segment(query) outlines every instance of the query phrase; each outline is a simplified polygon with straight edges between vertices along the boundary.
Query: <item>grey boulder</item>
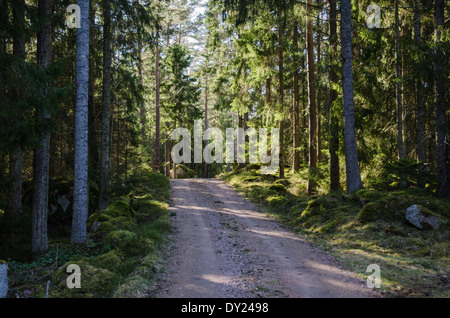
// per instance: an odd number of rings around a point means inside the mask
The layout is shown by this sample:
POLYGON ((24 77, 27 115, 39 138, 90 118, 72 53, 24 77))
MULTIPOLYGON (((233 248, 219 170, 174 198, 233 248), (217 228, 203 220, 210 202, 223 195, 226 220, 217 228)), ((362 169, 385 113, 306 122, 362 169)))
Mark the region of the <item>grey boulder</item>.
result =
POLYGON ((405 215, 405 217, 408 221, 410 223, 416 227, 420 229, 438 229, 440 225, 444 220, 438 216, 432 214, 424 208, 420 206, 415 204, 407 208, 405 215))

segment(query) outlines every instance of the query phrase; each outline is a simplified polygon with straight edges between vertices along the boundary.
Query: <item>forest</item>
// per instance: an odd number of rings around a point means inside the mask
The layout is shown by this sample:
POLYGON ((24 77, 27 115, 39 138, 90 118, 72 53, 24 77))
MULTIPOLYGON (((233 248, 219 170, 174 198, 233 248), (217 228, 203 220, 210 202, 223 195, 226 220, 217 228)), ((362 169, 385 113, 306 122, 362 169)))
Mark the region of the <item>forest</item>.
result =
POLYGON ((449 2, 437 0, 77 0, 47 0, 0 0, 0 266, 8 264, 11 297, 137 297, 160 268, 159 251, 170 231, 170 180, 189 178, 221 178, 253 202, 267 208, 278 219, 327 248, 348 250, 361 239, 367 253, 399 257, 431 271, 434 283, 404 282, 416 274, 395 269, 387 294, 398 296, 449 296, 450 200, 450 116, 448 83, 450 66, 449 2), (257 171, 267 163, 248 163, 253 140, 243 135, 245 162, 199 162, 193 157, 178 163, 173 160, 173 149, 178 141, 171 133, 179 127, 193 133, 195 120, 202 122, 202 129, 214 128, 225 135, 228 128, 278 129, 279 166, 275 174, 264 175, 257 171), (79 293, 63 287, 68 260, 84 264, 93 285, 79 293), (416 204, 428 218, 438 219, 425 230, 412 227, 404 219, 405 210, 416 204))

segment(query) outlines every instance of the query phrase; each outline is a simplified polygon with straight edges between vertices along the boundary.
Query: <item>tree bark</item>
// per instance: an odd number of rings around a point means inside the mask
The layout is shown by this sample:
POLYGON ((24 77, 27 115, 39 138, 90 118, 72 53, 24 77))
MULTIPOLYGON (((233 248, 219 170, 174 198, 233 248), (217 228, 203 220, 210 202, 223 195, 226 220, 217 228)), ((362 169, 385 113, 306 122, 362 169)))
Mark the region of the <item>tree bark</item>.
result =
POLYGON ((293 59, 293 70, 294 68, 293 77, 293 133, 293 171, 299 171, 300 167, 300 155, 299 151, 300 143, 299 126, 300 128, 299 119, 299 78, 298 73, 299 69, 299 65, 297 53, 299 49, 298 44, 298 23, 294 21, 293 28, 293 48, 294 52, 293 59))
MULTIPOLYGON (((48 196, 49 174, 50 138, 50 132, 44 132, 41 136, 41 145, 35 149, 34 154, 33 189, 32 222, 32 235, 31 248, 32 252, 42 254, 48 250, 47 220, 48 216, 48 196)), ((39 16, 43 19, 41 28, 38 32, 37 43, 37 62, 40 67, 45 68, 51 63, 51 24, 50 20, 51 8, 50 0, 39 0, 38 4, 39 16)), ((49 119, 51 117, 49 112, 44 109, 39 111, 38 115, 45 119, 49 119)))
MULTIPOLYGON (((417 160, 421 162, 426 162, 426 150, 425 127, 425 113, 423 97, 423 87, 421 78, 420 77, 416 79, 416 121, 417 119, 416 128, 416 146, 417 160)), ((421 14, 419 5, 419 1, 416 0, 414 6, 414 38, 416 47, 419 48, 421 47, 421 14)))
POLYGON ((341 0, 341 46, 343 62, 342 67, 343 104, 344 114, 344 136, 345 144, 346 166, 347 190, 348 193, 352 193, 361 188, 362 186, 358 162, 355 126, 354 104, 353 91, 352 58, 352 44, 351 21, 351 0, 341 0))
MULTIPOLYGON (((100 164, 100 155, 99 146, 96 129, 96 105, 95 101, 96 87, 96 76, 95 67, 96 59, 90 59, 89 74, 89 83, 88 118, 88 127, 91 128, 88 133, 89 143, 89 179, 99 183, 101 165, 100 164)), ((97 48, 95 46, 96 28, 90 28, 90 53, 95 54, 97 48)), ((90 6, 90 23, 95 25, 96 7, 91 1, 90 6)))
POLYGON ((443 62, 444 56, 440 42, 441 32, 440 28, 443 28, 444 24, 444 0, 435 0, 434 16, 435 22, 435 43, 436 43, 434 55, 435 94, 436 116, 437 144, 437 181, 438 185, 437 190, 437 195, 440 197, 450 197, 450 173, 449 144, 450 140, 449 135, 447 114, 448 108, 445 98, 445 89, 446 85, 445 82, 446 78, 443 74, 443 62))
POLYGON ((106 208, 108 203, 108 197, 110 178, 110 125, 111 103, 111 65, 112 61, 111 46, 111 4, 110 0, 103 0, 103 15, 104 19, 103 34, 103 77, 102 100, 102 135, 101 168, 101 175, 99 197, 99 209, 101 210, 106 208))
MULTIPOLYGON (((318 80, 316 86, 317 84, 316 105, 317 129, 317 158, 318 162, 321 162, 323 158, 321 150, 322 149, 321 126, 322 125, 321 118, 321 87, 320 80, 318 80)), ((318 31, 316 32, 317 42, 317 64, 320 69, 321 57, 321 46, 322 38, 320 28, 320 14, 317 15, 316 26, 318 31)), ((318 75, 321 71, 319 68, 318 75)), ((320 5, 318 0, 317 4, 320 5)))
POLYGON ((170 132, 169 133, 170 126, 169 122, 166 122, 166 132, 165 151, 165 174, 168 179, 170 176, 170 165, 171 167, 170 158, 170 140, 169 142, 170 134, 169 136, 170 132))
POLYGON ((281 118, 279 122, 279 145, 280 149, 279 154, 279 178, 282 179, 284 178, 284 165, 285 167, 284 158, 284 75, 283 70, 284 66, 283 55, 283 28, 280 23, 278 30, 279 41, 278 46, 278 56, 279 70, 278 74, 279 82, 278 103, 280 108, 281 118))
MULTIPOLYGON (((22 208, 22 186, 23 178, 22 174, 23 164, 23 153, 21 145, 17 145, 17 147, 10 152, 10 166, 9 177, 11 184, 9 189, 8 206, 7 211, 11 213, 20 213, 22 208)), ((15 33, 13 37, 13 54, 19 58, 25 60, 25 32, 24 28, 25 24, 25 0, 19 0, 12 5, 13 23, 15 33)), ((20 95, 20 90, 15 90, 13 98, 18 99, 20 95)))
POLYGON ((81 12, 81 28, 77 29, 77 35, 76 42, 77 46, 76 53, 76 94, 75 117, 75 147, 74 170, 74 193, 71 243, 84 243, 87 238, 86 224, 88 213, 88 101, 89 79, 89 0, 78 0, 78 4, 81 12))
MULTIPOLYGON (((206 75, 205 82, 205 103, 204 107, 205 111, 205 135, 208 128, 208 79, 206 75)), ((208 165, 206 161, 204 159, 203 164, 203 176, 204 178, 208 178, 208 165)))
POLYGON ((160 82, 159 59, 159 29, 157 26, 156 31, 155 57, 155 80, 156 84, 155 91, 156 109, 155 128, 155 165, 158 172, 159 170, 161 153, 160 152, 160 82))
MULTIPOLYGON (((139 106, 141 125, 141 135, 144 140, 146 140, 146 129, 147 123, 145 109, 143 101, 139 102, 139 106)), ((138 47, 138 55, 139 55, 137 63, 138 67, 139 74, 139 78, 140 86, 143 87, 144 83, 143 79, 143 75, 142 54, 142 44, 140 39, 139 38, 138 47)))
POLYGON ((396 90, 397 112, 397 137, 398 155, 398 159, 402 160, 405 156, 404 152, 403 133, 403 118, 402 95, 402 77, 401 64, 400 43, 400 39, 399 11, 398 0, 396 0, 395 7, 395 23, 396 45, 396 51, 395 55, 396 59, 396 90))
POLYGON ((265 92, 265 99, 266 107, 270 108, 271 100, 271 79, 269 76, 267 79, 266 77, 265 92))
MULTIPOLYGON (((333 105, 336 101, 338 96, 337 91, 331 86, 329 94, 329 116, 330 120, 329 127, 329 133, 330 137, 329 142, 330 164, 330 189, 331 191, 340 189, 340 176, 339 157, 337 153, 339 149, 339 131, 338 120, 333 110, 333 105)), ((337 17, 336 4, 337 0, 328 0, 330 9, 329 22, 329 43, 330 41, 329 50, 331 50, 329 64, 329 80, 331 85, 339 83, 335 68, 333 64, 333 60, 337 52, 337 17)))
MULTIPOLYGON (((307 32, 306 36, 307 52, 307 71, 308 93, 309 115, 309 163, 310 175, 317 166, 317 148, 316 144, 317 140, 317 120, 316 111, 317 113, 316 104, 316 94, 314 84, 314 62, 313 31, 311 13, 312 0, 308 0, 307 17, 307 32)), ((316 186, 314 179, 310 176, 308 182, 308 194, 312 194, 316 186)))

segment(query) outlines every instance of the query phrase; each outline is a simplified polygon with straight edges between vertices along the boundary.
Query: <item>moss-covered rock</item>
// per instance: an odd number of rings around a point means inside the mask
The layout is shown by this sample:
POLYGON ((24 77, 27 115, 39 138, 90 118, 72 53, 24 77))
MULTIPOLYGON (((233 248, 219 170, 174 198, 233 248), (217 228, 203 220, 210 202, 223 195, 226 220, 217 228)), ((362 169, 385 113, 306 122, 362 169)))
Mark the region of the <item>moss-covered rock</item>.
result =
POLYGON ((243 180, 244 183, 261 182, 262 180, 263 179, 259 176, 247 176, 249 177, 245 177, 243 180))
POLYGON ((376 201, 374 202, 370 202, 362 208, 357 216, 357 220, 364 224, 365 223, 373 222, 381 219, 385 220, 393 218, 390 212, 389 213, 389 208, 385 201, 376 201))
POLYGON ((152 289, 149 280, 139 275, 133 275, 124 282, 119 286, 114 295, 115 298, 139 298, 148 297, 152 289))
POLYGON ((153 277, 153 274, 161 271, 162 270, 162 266, 161 261, 156 254, 149 254, 142 258, 140 265, 137 269, 136 271, 142 275, 140 276, 143 276, 149 278, 153 277), (151 272, 147 272, 148 269, 151 272))
POLYGON ((104 254, 102 254, 94 258, 90 263, 95 267, 103 269, 106 269, 114 273, 118 272, 120 265, 122 261, 121 257, 117 251, 118 250, 112 250, 104 254))
POLYGON ((405 217, 404 217, 406 209, 417 200, 426 200, 426 198, 419 198, 415 196, 393 193, 384 196, 379 200, 367 203, 360 211, 356 219, 362 223, 366 223, 378 220, 383 220, 391 222, 405 222, 405 217))
POLYGON ((141 205, 135 216, 137 223, 148 222, 154 221, 156 220, 165 214, 168 209, 168 204, 164 202, 152 200, 149 200, 144 203, 146 204, 141 205))
POLYGON ((148 205, 146 204, 151 204, 155 199, 153 195, 147 193, 147 194, 140 196, 135 196, 130 200, 130 204, 134 211, 139 211, 139 209, 143 206, 148 205))
POLYGON ((434 212, 429 209, 419 205, 414 204, 407 209, 405 214, 405 218, 412 224, 418 228, 423 229, 438 229, 442 224, 446 224, 447 220, 442 216, 434 212))
POLYGON ((92 227, 94 223, 99 222, 99 223, 108 221, 112 219, 113 217, 105 212, 104 210, 100 211, 99 211, 93 214, 89 217, 87 222, 88 228, 90 228, 92 227))
POLYGON ((180 179, 189 178, 195 178, 197 175, 197 173, 193 170, 181 164, 177 164, 176 167, 177 170, 176 171, 177 178, 182 178, 180 179))
POLYGON ((301 219, 307 219, 312 217, 313 216, 320 215, 324 208, 321 201, 317 199, 309 201, 307 206, 303 211, 300 216, 301 219))
POLYGON ((286 200, 283 196, 277 195, 275 196, 271 196, 267 198, 267 202, 269 206, 269 207, 274 208, 278 210, 285 204, 286 200))
POLYGON ((99 222, 97 227, 93 226, 93 230, 91 234, 91 237, 97 240, 105 237, 111 232, 118 230, 127 230, 131 231, 135 228, 136 224, 135 220, 131 221, 128 217, 120 217, 114 218, 110 217, 107 221, 99 222))
POLYGON ((353 197, 359 200, 364 204, 371 202, 376 201, 382 198, 383 194, 376 190, 368 189, 362 189, 358 190, 352 194, 353 197))
POLYGON ((269 186, 269 190, 275 191, 275 192, 283 194, 287 192, 286 186, 282 185, 284 184, 275 183, 269 186))
POLYGON ((105 209, 105 213, 110 215, 113 217, 126 217, 132 220, 134 216, 134 212, 130 205, 128 201, 122 200, 118 200, 110 205, 105 209))
POLYGON ((262 169, 261 168, 261 164, 253 163, 246 165, 244 169, 247 171, 256 170, 262 169))
POLYGON ((87 262, 88 261, 81 260, 72 263, 68 263, 56 273, 52 282, 49 294, 50 297, 55 298, 84 298, 111 297, 119 284, 119 276, 107 269, 97 268, 87 262), (81 288, 69 288, 67 284, 67 280, 72 273, 71 272, 67 273, 67 266, 74 263, 80 267, 80 278, 81 288))
POLYGON ((284 186, 284 187, 288 187, 292 184, 291 183, 288 179, 280 179, 276 180, 273 184, 280 184, 284 186))
POLYGON ((137 235, 136 233, 124 230, 118 230, 109 233, 105 238, 105 242, 115 248, 116 248, 126 256, 144 255, 154 250, 154 243, 150 239, 137 235))
POLYGON ((110 221, 114 218, 125 218, 130 221, 134 221, 134 211, 128 202, 124 200, 118 200, 110 205, 105 209, 97 212, 93 214, 89 217, 87 222, 88 228, 92 227, 94 223, 99 222, 103 222, 110 221))

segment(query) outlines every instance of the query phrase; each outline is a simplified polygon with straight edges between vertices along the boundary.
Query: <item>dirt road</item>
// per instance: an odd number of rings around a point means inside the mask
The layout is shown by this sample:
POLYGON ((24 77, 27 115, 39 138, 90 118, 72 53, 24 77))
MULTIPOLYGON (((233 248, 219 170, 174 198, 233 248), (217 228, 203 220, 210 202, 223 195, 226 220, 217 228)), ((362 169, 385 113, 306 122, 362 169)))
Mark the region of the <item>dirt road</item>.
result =
POLYGON ((331 256, 312 246, 299 236, 289 232, 242 197, 223 181, 215 179, 180 179, 171 181, 172 193, 172 203, 170 208, 174 230, 166 270, 156 297, 185 298, 284 297, 370 297, 374 295, 363 280, 352 273, 342 269, 331 256))

